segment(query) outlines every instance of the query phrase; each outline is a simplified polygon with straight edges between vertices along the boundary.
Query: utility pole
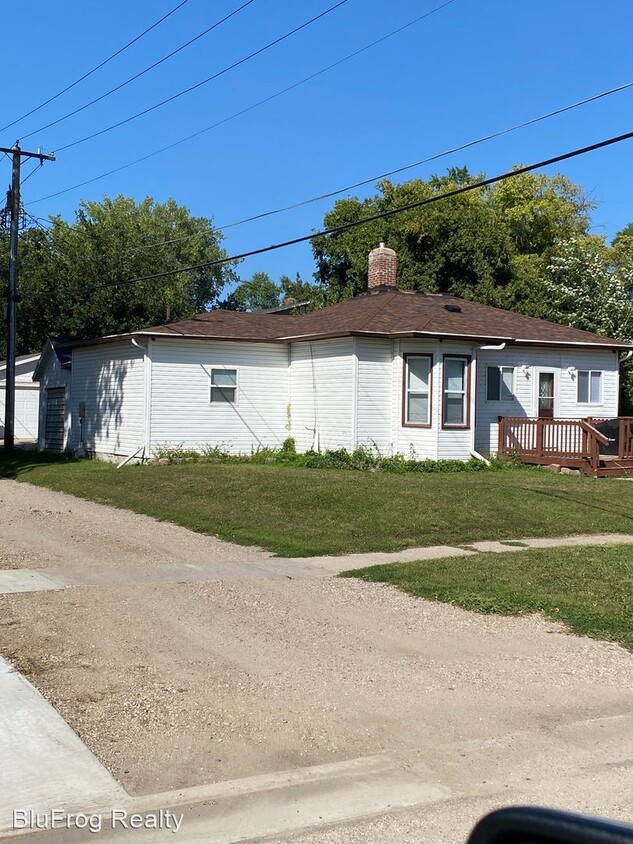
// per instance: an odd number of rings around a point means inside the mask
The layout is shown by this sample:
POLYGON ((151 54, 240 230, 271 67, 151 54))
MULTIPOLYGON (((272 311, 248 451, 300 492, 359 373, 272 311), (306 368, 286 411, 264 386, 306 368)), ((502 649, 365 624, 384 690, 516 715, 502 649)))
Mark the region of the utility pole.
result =
POLYGON ((43 154, 41 151, 31 152, 21 150, 17 141, 12 148, 0 148, 0 152, 12 156, 12 184, 8 195, 10 218, 10 256, 6 322, 7 328, 6 388, 5 403, 4 445, 5 451, 11 451, 14 446, 15 392, 16 336, 18 292, 18 240, 20 213, 20 171, 22 158, 39 158, 41 165, 45 160, 54 161, 56 156, 43 154))

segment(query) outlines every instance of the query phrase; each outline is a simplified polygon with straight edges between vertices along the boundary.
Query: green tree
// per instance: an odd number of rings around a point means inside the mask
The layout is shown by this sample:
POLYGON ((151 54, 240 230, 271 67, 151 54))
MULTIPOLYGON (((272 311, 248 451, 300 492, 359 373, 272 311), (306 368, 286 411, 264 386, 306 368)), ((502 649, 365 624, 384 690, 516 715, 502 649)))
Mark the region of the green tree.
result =
MULTIPOLYGON (((546 263, 560 240, 588 234, 590 204, 580 187, 560 175, 523 174, 495 185, 414 209, 327 237, 313 239, 313 250, 317 264, 317 277, 325 287, 327 300, 332 301, 351 297, 367 287, 367 253, 382 240, 398 252, 398 284, 401 288, 450 293, 537 316, 548 314, 548 297, 543 285, 546 263)), ((385 180, 378 185, 378 193, 363 201, 353 198, 338 200, 324 219, 324 227, 335 227, 442 194, 480 180, 482 176, 471 175, 466 168, 453 168, 444 176, 433 176, 427 180, 414 180, 397 185, 385 180)))
MULTIPOLYGON (((398 252, 398 283, 401 288, 441 292, 489 301, 495 287, 509 282, 512 246, 507 229, 499 222, 496 211, 487 204, 483 192, 478 190, 382 219, 326 237, 315 238, 312 244, 317 266, 317 279, 326 288, 328 301, 350 298, 367 287, 367 255, 381 240, 398 252)), ((434 177, 427 181, 415 180, 396 185, 387 180, 379 182, 379 194, 362 201, 354 198, 337 201, 332 210, 325 215, 324 227, 332 228, 435 196, 477 179, 464 170, 451 170, 446 177, 434 177)))
MULTIPOLYGON (((47 336, 60 334, 80 338, 88 338, 131 330, 191 315, 207 309, 227 282, 235 277, 232 268, 226 264, 180 273, 160 279, 135 284, 107 285, 110 283, 217 260, 227 256, 220 247, 221 235, 213 229, 211 219, 192 216, 188 210, 171 199, 159 204, 149 197, 138 204, 133 198, 118 196, 101 202, 81 202, 72 223, 53 216, 49 231, 31 229, 21 234, 20 241, 20 293, 23 297, 18 314, 18 353, 38 350, 47 336)), ((5 237, 2 242, 2 271, 6 274, 8 247, 5 237)))
POLYGON ((298 272, 293 279, 286 275, 282 275, 279 282, 282 294, 283 300, 294 299, 297 303, 308 302, 306 309, 308 311, 316 310, 324 306, 324 292, 322 286, 313 284, 302 279, 298 272))
POLYGON ((278 283, 274 282, 266 272, 259 271, 254 273, 251 279, 240 283, 219 306, 230 310, 247 311, 264 310, 277 307, 284 303, 287 299, 294 299, 298 302, 310 301, 308 309, 313 310, 323 305, 322 290, 319 286, 303 281, 298 273, 294 279, 282 274, 278 283))
POLYGON ((281 287, 273 281, 266 272, 259 271, 254 273, 250 279, 239 283, 224 301, 220 303, 220 307, 230 310, 245 311, 255 311, 273 308, 280 304, 281 287))
MULTIPOLYGON (((633 303, 629 295, 630 277, 612 264, 610 250, 606 247, 602 238, 593 236, 573 239, 562 242, 546 267, 545 287, 549 294, 550 306, 549 318, 557 322, 623 340, 633 340, 633 303)), ((620 376, 622 412, 627 415, 633 414, 633 367, 629 361, 622 365, 620 376)))

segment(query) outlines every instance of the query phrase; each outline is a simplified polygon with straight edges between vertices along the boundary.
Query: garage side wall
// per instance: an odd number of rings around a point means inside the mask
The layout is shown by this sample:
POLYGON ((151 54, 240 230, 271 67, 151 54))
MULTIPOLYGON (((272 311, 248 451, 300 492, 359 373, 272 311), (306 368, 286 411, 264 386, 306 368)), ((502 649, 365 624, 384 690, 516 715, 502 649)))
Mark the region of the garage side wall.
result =
POLYGON ((160 447, 199 450, 213 446, 231 453, 248 454, 262 447, 278 448, 289 435, 289 386, 288 347, 281 344, 247 342, 161 339, 156 337, 151 344, 151 406, 150 439, 152 454, 160 447), (222 401, 221 391, 215 391, 216 400, 212 402, 211 391, 213 372, 225 373, 225 378, 236 378, 236 392, 224 392, 231 401, 222 401))
POLYGON ((46 427, 47 405, 49 390, 64 390, 64 420, 62 450, 68 450, 70 446, 71 385, 70 371, 62 367, 55 353, 49 353, 46 365, 41 374, 39 384, 39 414, 38 437, 38 449, 43 450, 47 447, 46 438, 46 427))
POLYGON ((73 349, 72 361, 71 444, 74 449, 83 442, 87 452, 104 457, 121 457, 129 455, 144 445, 144 351, 127 341, 73 349), (80 406, 85 403, 85 418, 82 425, 80 418, 80 406))

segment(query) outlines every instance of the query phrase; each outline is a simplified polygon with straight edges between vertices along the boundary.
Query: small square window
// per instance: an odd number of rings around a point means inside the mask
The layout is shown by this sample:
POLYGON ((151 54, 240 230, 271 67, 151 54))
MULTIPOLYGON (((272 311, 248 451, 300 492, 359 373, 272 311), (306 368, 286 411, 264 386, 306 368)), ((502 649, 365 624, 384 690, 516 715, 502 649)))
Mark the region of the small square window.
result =
POLYGON ((210 400, 213 403, 235 403, 237 390, 237 370, 233 369, 211 369, 211 377, 210 400))
POLYGON ((487 401, 511 401, 514 397, 514 368, 501 366, 487 366, 487 401))
POLYGON ((578 371, 577 376, 577 401, 581 404, 601 404, 602 400, 602 371, 578 371))

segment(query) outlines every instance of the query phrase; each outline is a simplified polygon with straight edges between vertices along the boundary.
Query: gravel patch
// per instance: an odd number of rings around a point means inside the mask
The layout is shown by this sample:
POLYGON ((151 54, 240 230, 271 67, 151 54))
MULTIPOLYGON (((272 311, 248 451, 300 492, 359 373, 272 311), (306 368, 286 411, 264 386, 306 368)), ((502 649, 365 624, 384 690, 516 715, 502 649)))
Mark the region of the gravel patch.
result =
POLYGON ((537 618, 480 616, 449 606, 411 598, 390 587, 351 580, 326 580, 72 588, 63 592, 0 597, 0 651, 34 682, 131 793, 146 793, 386 752, 409 768, 427 764, 447 782, 464 789, 464 780, 491 766, 510 780, 523 753, 562 751, 551 735, 565 724, 603 716, 628 716, 633 702, 633 657, 618 646, 568 635, 562 627, 537 618))

